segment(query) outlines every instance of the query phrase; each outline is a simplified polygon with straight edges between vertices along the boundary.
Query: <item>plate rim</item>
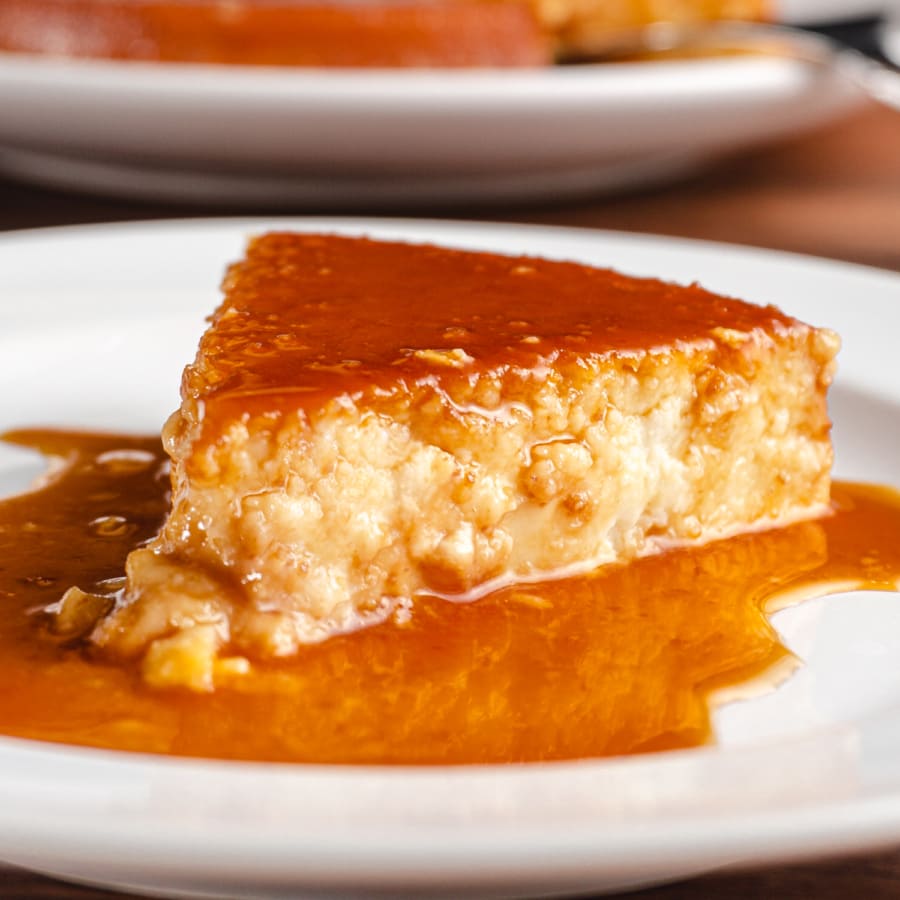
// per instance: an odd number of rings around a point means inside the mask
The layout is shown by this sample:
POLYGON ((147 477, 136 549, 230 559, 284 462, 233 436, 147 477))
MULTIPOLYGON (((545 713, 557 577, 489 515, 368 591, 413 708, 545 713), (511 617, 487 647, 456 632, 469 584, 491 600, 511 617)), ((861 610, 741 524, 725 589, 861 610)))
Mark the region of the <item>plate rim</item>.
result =
POLYGON ((356 208, 348 195, 360 179, 373 181, 362 201, 375 209, 408 208, 424 199, 450 207, 459 178, 471 204, 543 199, 556 191, 565 196, 612 192, 679 176, 686 163, 806 131, 848 114, 864 104, 864 91, 832 70, 782 58, 690 60, 531 69, 417 70, 414 76, 395 70, 304 70, 55 59, 0 52, 0 143, 7 151, 0 164, 12 177, 105 194, 147 197, 158 191, 171 198, 204 190, 203 199, 213 203, 216 192, 243 206, 280 207, 276 192, 249 177, 260 171, 282 175, 296 204, 339 211, 356 208), (68 160, 68 171, 41 164, 42 153, 68 160), (156 187, 122 170, 143 168, 160 183, 156 187), (108 167, 84 176, 86 164, 95 161, 108 167), (184 174, 193 175, 198 186, 184 190, 184 174), (533 193, 530 176, 542 184, 533 193), (490 177, 504 183, 494 191, 490 177), (420 179, 407 186, 410 172, 420 179))
POLYGON ((776 261, 809 265, 835 272, 849 271, 900 284, 900 271, 873 265, 796 251, 657 232, 604 228, 587 225, 564 225, 490 219, 467 220, 462 218, 383 216, 365 216, 316 214, 312 215, 274 213, 270 215, 208 215, 129 219, 5 229, 0 229, 0 254, 8 242, 42 240, 49 238, 98 234, 150 230, 167 231, 194 227, 226 230, 289 226, 310 230, 322 224, 342 229, 365 230, 399 229, 420 230, 491 232, 506 230, 527 234, 550 233, 561 237, 570 234, 574 240, 593 235, 605 241, 645 243, 660 248, 676 248, 681 244, 687 248, 713 253, 723 250, 750 261, 776 261))

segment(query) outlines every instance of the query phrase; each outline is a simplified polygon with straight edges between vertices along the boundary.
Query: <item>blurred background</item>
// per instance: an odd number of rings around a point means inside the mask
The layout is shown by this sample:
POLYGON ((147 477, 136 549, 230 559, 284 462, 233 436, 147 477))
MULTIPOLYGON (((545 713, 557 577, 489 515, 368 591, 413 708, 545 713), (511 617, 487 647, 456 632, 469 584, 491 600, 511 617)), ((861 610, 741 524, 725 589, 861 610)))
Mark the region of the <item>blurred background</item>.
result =
POLYGON ((484 3, 455 0, 432 7, 431 18, 408 20, 407 4, 365 4, 343 4, 343 19, 309 18, 294 30, 259 16, 266 3, 248 2, 244 19, 207 12, 224 4, 88 0, 0 0, 0 187, 0 229, 144 218, 260 214, 383 214, 550 223, 663 233, 804 252, 900 269, 900 114, 868 96, 857 59, 832 56, 764 34, 762 38, 718 34, 698 44, 689 28, 671 30, 648 47, 643 23, 664 16, 692 26, 731 13, 793 24, 827 26, 831 35, 871 51, 900 43, 890 23, 898 5, 890 0, 815 0, 609 3, 604 0, 535 0, 526 18, 485 20, 484 3), (286 34, 281 45, 268 46, 267 30, 286 34), (129 7, 146 11, 133 22, 120 14, 129 7), (446 7, 464 11, 451 20, 446 7))

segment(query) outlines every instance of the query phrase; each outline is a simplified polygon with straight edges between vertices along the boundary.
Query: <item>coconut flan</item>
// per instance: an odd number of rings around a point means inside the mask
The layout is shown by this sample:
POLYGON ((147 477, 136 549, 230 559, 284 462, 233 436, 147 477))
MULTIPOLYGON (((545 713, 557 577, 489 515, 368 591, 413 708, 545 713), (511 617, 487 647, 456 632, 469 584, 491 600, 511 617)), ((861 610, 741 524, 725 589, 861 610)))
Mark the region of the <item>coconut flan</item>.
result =
POLYGON ((172 461, 172 509, 158 537, 129 556, 125 595, 94 631, 93 641, 113 654, 142 657, 150 683, 211 686, 216 661, 290 656, 305 644, 405 615, 423 593, 467 601, 508 584, 569 576, 683 544, 704 542, 821 514, 828 504, 832 453, 825 395, 834 370, 838 338, 775 310, 716 295, 696 285, 681 286, 575 263, 334 235, 275 233, 256 238, 225 277, 224 298, 183 377, 181 406, 164 428, 165 445, 172 461))

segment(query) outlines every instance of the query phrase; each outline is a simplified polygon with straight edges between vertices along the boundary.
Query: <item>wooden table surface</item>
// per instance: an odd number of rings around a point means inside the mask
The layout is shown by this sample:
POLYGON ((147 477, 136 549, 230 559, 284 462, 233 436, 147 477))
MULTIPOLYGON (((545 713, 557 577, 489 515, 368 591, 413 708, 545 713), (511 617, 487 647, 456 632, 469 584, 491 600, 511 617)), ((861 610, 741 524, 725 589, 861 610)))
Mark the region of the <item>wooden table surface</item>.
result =
MULTIPOLYGON (((802 252, 900 270, 900 114, 870 107, 850 119, 798 140, 729 158, 676 185, 612 198, 590 198, 576 204, 501 209, 429 210, 429 216, 559 224, 661 233, 802 252)), ((737 874, 719 874, 631 895, 646 900, 690 900, 713 897, 732 900, 866 898, 877 900, 900 897, 900 847, 855 859, 822 861, 737 874)), ((198 209, 157 206, 52 192, 0 180, 0 229, 193 215, 262 214, 264 209, 198 209)), ((67 900, 125 896, 66 885, 27 873, 0 868, 0 898, 63 898, 67 900)), ((321 213, 325 210, 299 210, 295 213, 321 213)), ((374 214, 378 210, 360 209, 359 214, 374 214)))

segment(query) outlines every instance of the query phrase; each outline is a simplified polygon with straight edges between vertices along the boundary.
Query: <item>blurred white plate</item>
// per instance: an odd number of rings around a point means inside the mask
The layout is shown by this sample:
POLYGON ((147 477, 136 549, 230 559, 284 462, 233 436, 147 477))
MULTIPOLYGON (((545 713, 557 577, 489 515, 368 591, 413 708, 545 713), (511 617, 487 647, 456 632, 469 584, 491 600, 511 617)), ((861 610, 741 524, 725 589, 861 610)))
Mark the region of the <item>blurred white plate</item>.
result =
POLYGON ((0 171, 47 185, 162 201, 349 209, 564 198, 669 178, 726 151, 797 133, 837 118, 861 102, 861 94, 836 76, 801 62, 772 58, 741 58, 550 68, 545 70, 395 71, 304 70, 78 61, 0 54, 0 171))
MULTIPOLYGON (((717 716, 718 747, 620 760, 465 768, 340 768, 203 762, 75 749, 0 738, 0 860, 75 879, 179 896, 320 897, 329 889, 345 897, 363 894, 526 896, 646 885, 734 863, 760 863, 900 841, 900 596, 862 593, 807 603, 776 618, 787 640, 809 665, 769 697, 727 707, 717 716)), ((801 256, 662 238, 578 230, 419 222, 306 219, 136 224, 15 233, 0 238, 0 429, 31 424, 154 431, 176 404, 181 366, 191 358, 225 263, 240 254, 246 235, 275 226, 369 234, 574 259, 687 282, 697 279, 713 289, 776 304, 802 318, 839 329, 845 342, 833 402, 838 476, 900 485, 900 369, 895 344, 900 322, 900 276, 801 256)), ((0 446, 0 491, 22 486, 36 471, 34 456, 0 446)))

